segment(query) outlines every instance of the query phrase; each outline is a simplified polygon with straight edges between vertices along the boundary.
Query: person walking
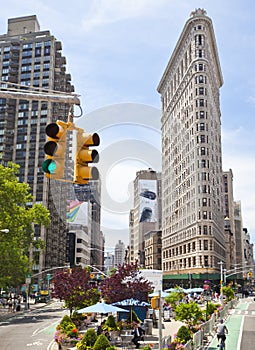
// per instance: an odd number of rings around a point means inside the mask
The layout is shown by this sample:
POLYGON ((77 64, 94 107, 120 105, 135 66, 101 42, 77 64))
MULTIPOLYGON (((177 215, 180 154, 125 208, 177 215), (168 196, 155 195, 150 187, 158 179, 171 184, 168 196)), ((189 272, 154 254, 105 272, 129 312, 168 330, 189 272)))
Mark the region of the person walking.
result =
POLYGON ((226 339, 226 334, 228 334, 228 330, 226 326, 223 321, 223 320, 222 318, 217 326, 217 335, 218 343, 217 347, 221 346, 220 345, 221 340, 224 344, 226 339))

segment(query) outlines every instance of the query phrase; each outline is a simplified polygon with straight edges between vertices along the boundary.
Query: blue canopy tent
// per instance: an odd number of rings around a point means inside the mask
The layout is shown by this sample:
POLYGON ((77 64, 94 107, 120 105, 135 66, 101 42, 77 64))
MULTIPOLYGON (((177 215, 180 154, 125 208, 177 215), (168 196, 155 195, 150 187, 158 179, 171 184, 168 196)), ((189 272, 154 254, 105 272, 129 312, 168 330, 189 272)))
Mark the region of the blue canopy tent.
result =
MULTIPOLYGON (((146 317, 147 309, 150 305, 149 303, 144 301, 139 301, 141 300, 130 298, 132 299, 127 299, 113 303, 112 305, 120 306, 120 307, 130 311, 131 315, 131 321, 132 319, 132 310, 135 311, 139 319, 143 322, 146 317)), ((127 319, 127 315, 125 314, 119 313, 119 319, 127 319)))

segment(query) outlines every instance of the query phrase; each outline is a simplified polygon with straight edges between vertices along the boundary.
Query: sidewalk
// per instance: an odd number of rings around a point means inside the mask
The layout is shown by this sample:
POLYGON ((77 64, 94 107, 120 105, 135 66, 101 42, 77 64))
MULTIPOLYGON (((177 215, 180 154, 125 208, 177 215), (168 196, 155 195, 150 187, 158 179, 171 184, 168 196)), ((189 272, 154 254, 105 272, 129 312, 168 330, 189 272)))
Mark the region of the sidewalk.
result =
MULTIPOLYGON (((178 321, 176 321, 172 319, 171 321, 165 322, 162 321, 162 340, 166 337, 172 336, 171 337, 172 340, 176 334, 178 330, 183 324, 182 322, 178 321)), ((140 341, 140 346, 141 350, 145 345, 147 345, 151 344, 153 347, 153 349, 159 349, 159 329, 157 328, 152 328, 152 335, 146 335, 144 341, 140 341)), ((131 342, 130 344, 122 344, 117 346, 117 350, 123 350, 134 349, 134 344, 133 346, 131 342)))
MULTIPOLYGON (((183 324, 182 322, 178 321, 171 320, 171 322, 162 322, 162 339, 165 337, 171 336, 172 340, 178 330, 183 324)), ((157 328, 152 328, 152 335, 146 335, 145 338, 145 342, 141 341, 140 344, 140 349, 141 349, 146 345, 151 344, 153 345, 153 349, 159 349, 159 329, 157 328)), ((134 345, 130 344, 123 343, 116 346, 118 350, 129 350, 134 349, 134 345)), ((55 342, 51 345, 50 350, 58 350, 58 344, 55 342)), ((76 350, 75 346, 72 350, 76 350)))
POLYGON ((13 317, 15 317, 24 313, 25 312, 27 312, 44 307, 47 304, 45 303, 39 303, 35 304, 33 299, 29 304, 29 308, 26 309, 26 305, 25 303, 21 303, 21 310, 19 311, 13 311, 9 312, 8 309, 8 307, 5 308, 1 307, 0 310, 0 323, 5 321, 13 317))

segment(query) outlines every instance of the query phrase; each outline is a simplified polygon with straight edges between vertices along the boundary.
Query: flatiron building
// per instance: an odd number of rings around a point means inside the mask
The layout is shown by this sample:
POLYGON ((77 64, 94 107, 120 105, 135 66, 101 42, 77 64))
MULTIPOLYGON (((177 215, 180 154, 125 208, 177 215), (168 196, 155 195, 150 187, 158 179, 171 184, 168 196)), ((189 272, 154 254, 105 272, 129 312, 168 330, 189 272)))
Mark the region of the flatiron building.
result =
POLYGON ((183 29, 158 86, 158 91, 161 95, 162 107, 162 234, 162 262, 165 285, 177 284, 190 285, 190 278, 201 281, 207 277, 214 279, 219 278, 220 262, 225 262, 224 214, 222 193, 222 158, 220 96, 220 89, 223 83, 222 75, 212 21, 203 9, 197 9, 192 12, 183 29))

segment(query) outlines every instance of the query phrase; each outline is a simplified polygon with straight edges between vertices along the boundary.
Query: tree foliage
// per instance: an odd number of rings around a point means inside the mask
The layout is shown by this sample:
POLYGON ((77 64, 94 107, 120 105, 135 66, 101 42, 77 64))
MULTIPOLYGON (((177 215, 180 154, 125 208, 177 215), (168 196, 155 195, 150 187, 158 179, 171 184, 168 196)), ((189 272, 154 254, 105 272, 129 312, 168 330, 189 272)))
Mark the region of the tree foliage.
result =
POLYGON ((65 301, 65 305, 69 310, 71 315, 73 310, 78 309, 95 304, 99 301, 100 297, 100 293, 90 283, 90 271, 86 269, 82 269, 81 267, 77 267, 67 270, 58 271, 53 275, 54 290, 52 294, 53 297, 57 297, 65 301))
POLYGON ((171 305, 174 311, 179 304, 180 302, 184 297, 184 294, 181 288, 177 286, 175 289, 177 291, 173 291, 165 298, 165 302, 171 304, 171 305))
POLYGON ((226 296, 226 302, 228 302, 233 299, 235 298, 235 294, 233 290, 230 286, 224 286, 222 290, 224 295, 226 296))
POLYGON ((191 326, 195 326, 199 324, 203 317, 203 312, 197 304, 198 303, 192 302, 188 302, 190 303, 182 303, 175 308, 175 311, 176 315, 175 319, 186 323, 191 326))
POLYGON ((34 240, 34 229, 35 225, 43 225, 47 226, 50 222, 49 212, 42 204, 31 204, 33 201, 29 185, 25 183, 19 183, 17 177, 19 170, 19 166, 11 162, 8 167, 0 165, 0 243, 0 286, 4 288, 12 287, 16 287, 24 283, 26 274, 30 272, 31 264, 29 260, 29 251, 32 246, 39 248, 43 248, 43 242, 39 240, 34 240), (9 230, 9 232, 3 232, 3 230, 9 230))
POLYGON ((102 282, 101 286, 101 290, 102 296, 106 303, 110 303, 117 302, 122 300, 131 298, 138 299, 141 301, 147 301, 148 295, 152 288, 151 283, 142 276, 139 271, 137 262, 134 264, 126 264, 120 265, 116 271, 112 273, 109 277, 102 282))

